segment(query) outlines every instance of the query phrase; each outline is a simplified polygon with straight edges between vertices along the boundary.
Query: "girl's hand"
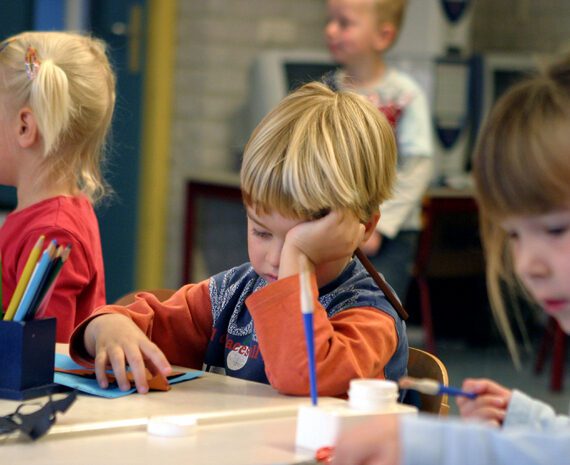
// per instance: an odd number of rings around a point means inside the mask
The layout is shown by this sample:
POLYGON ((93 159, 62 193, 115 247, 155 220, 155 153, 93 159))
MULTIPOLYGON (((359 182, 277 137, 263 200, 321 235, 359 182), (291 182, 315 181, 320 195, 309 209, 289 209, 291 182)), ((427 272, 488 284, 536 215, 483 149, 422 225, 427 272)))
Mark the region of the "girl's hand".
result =
POLYGON ((154 375, 159 374, 166 376, 171 372, 171 367, 161 350, 152 342, 146 336, 128 317, 118 314, 106 314, 95 318, 87 325, 84 338, 87 351, 95 358, 95 369, 97 381, 102 388, 108 388, 109 381, 106 374, 107 367, 111 366, 118 385, 121 390, 125 391, 131 389, 131 384, 127 377, 126 363, 130 368, 138 393, 147 393, 149 389, 145 367, 154 375))
POLYGON ((463 418, 477 419, 482 420, 494 426, 501 426, 504 420, 508 406, 512 396, 512 391, 489 379, 466 379, 462 385, 462 389, 469 392, 473 392, 478 394, 477 398, 472 400, 467 398, 461 397, 456 398, 456 402, 463 418))
POLYGON ((294 249, 293 254, 303 253, 315 265, 351 256, 363 240, 365 227, 352 212, 335 210, 316 220, 303 222, 292 228, 287 234, 282 252, 282 258, 294 249))
POLYGON ((363 465, 367 464, 384 465, 399 465, 401 461, 401 452, 399 420, 397 415, 385 415, 363 423, 343 434, 339 438, 335 447, 332 465, 363 465))

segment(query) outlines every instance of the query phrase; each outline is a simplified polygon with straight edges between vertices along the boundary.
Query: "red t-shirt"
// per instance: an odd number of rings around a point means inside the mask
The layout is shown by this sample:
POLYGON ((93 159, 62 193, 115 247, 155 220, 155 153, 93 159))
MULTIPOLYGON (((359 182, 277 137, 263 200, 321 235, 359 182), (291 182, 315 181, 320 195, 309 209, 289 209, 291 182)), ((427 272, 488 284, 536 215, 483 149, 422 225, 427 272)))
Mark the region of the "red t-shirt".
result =
POLYGON ((2 263, 3 309, 7 308, 31 250, 41 235, 45 235, 44 250, 53 238, 61 245, 71 244, 71 252, 58 277, 46 310, 42 318, 57 317, 57 342, 68 342, 73 329, 97 307, 105 304, 105 292, 104 269, 98 222, 90 200, 83 196, 75 197, 59 196, 42 201, 22 210, 10 213, 0 230, 0 251, 2 255, 2 263))

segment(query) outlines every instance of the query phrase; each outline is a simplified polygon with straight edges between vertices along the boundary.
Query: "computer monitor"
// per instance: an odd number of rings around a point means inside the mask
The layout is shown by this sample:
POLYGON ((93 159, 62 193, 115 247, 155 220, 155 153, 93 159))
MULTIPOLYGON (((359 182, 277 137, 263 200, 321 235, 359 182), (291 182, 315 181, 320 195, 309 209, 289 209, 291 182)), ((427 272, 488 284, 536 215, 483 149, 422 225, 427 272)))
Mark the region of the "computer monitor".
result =
POLYGON ((270 50, 261 53, 257 56, 252 66, 250 84, 250 92, 248 108, 249 131, 250 133, 266 114, 273 108, 290 92, 304 83, 315 80, 320 80, 323 75, 336 69, 337 65, 332 61, 329 54, 321 51, 299 50, 270 50))
POLYGON ((544 57, 535 54, 513 53, 486 53, 473 56, 472 75, 472 119, 474 123, 473 137, 476 138, 481 127, 494 104, 506 90, 521 80, 534 74, 538 71, 541 61, 544 57))

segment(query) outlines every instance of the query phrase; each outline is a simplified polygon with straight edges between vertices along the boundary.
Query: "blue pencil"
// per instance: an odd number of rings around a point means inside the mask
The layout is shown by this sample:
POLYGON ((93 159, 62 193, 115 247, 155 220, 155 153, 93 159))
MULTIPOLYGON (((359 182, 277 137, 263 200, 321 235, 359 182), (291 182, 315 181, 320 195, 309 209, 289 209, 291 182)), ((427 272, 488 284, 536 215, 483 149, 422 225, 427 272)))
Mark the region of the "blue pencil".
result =
POLYGON ((313 302, 313 297, 307 260, 306 256, 301 256, 301 263, 300 284, 301 298, 301 309, 303 316, 305 335, 307 347, 309 370, 310 390, 312 405, 316 406, 318 402, 316 371, 316 365, 314 343, 314 334, 313 313, 314 309, 313 302))
POLYGON ((36 294, 41 291, 41 288, 44 283, 51 266, 54 255, 56 250, 57 243, 54 239, 44 251, 34 270, 17 309, 13 321, 23 321, 27 318, 31 305, 35 299, 36 294))
POLYGON ((433 395, 438 395, 445 394, 456 397, 459 396, 466 397, 470 399, 475 399, 478 394, 471 392, 467 392, 455 387, 447 386, 443 385, 435 380, 424 378, 419 379, 410 377, 402 377, 398 382, 401 389, 410 389, 415 390, 424 394, 433 395))

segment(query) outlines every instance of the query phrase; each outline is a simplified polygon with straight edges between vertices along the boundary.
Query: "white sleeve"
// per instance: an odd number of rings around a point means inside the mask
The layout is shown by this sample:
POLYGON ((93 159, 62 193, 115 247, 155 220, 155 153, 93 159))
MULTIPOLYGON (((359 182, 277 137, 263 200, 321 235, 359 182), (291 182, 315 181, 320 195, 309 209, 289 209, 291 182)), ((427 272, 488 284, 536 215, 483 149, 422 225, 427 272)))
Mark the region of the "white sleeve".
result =
POLYGON ((550 428, 570 428, 570 418, 566 415, 558 415, 551 406, 530 397, 518 390, 514 390, 511 398, 503 426, 505 429, 525 426, 537 430, 544 430, 550 428))
POLYGON ((423 91, 414 83, 410 94, 410 101, 405 107, 401 117, 398 121, 396 128, 396 136, 400 158, 404 158, 414 156, 421 156, 432 157, 434 152, 433 143, 433 126, 431 116, 427 99, 423 91))
POLYGON ((432 178, 433 162, 432 157, 418 156, 403 158, 401 166, 398 171, 396 185, 393 197, 385 202, 380 207, 381 217, 376 229, 384 236, 391 238, 395 237, 404 224, 409 224, 412 220, 411 216, 418 216, 422 198, 432 178))
POLYGON ((502 465, 549 465, 567 463, 570 453, 570 428, 549 428, 546 432, 520 427, 508 429, 492 428, 481 424, 456 420, 445 420, 435 416, 427 416, 415 417, 402 416, 400 434, 402 449, 402 465, 481 465, 485 464, 502 465))

